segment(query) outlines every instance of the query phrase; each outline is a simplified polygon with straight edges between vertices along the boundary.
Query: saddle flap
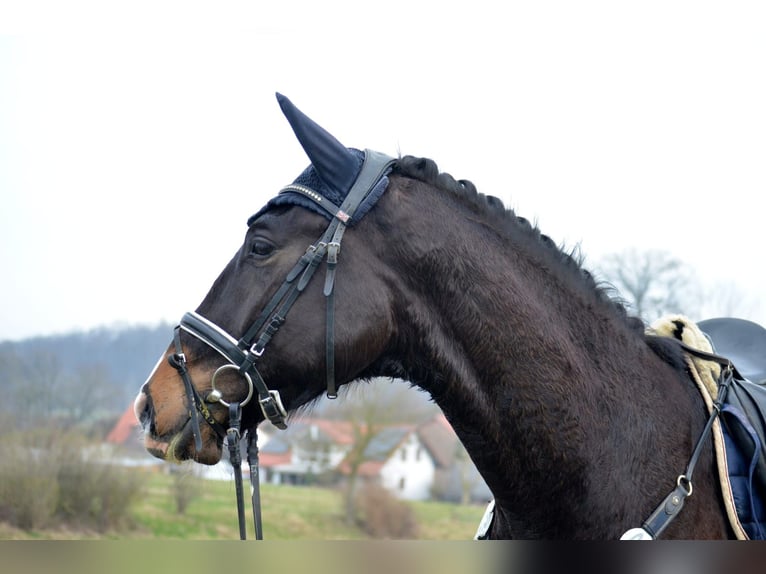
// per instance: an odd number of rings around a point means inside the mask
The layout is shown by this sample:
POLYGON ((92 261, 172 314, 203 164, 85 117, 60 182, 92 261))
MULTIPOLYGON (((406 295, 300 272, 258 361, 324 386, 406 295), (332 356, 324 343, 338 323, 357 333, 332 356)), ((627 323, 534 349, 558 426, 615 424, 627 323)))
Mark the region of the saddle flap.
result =
POLYGON ((766 381, 766 329, 760 325, 751 321, 735 318, 715 318, 697 322, 698 326, 710 339, 717 354, 727 357, 744 377, 755 383, 761 383, 766 381))
POLYGON ((753 477, 760 487, 762 492, 766 495, 766 387, 747 381, 733 380, 730 387, 725 400, 725 409, 723 419, 729 432, 747 459, 753 461, 755 473, 753 477), (730 413, 735 416, 726 416, 730 413))
POLYGON ((750 539, 763 540, 766 536, 766 387, 747 381, 734 379, 731 384, 721 411, 721 423, 725 447, 725 459, 728 472, 728 482, 738 521, 750 539))

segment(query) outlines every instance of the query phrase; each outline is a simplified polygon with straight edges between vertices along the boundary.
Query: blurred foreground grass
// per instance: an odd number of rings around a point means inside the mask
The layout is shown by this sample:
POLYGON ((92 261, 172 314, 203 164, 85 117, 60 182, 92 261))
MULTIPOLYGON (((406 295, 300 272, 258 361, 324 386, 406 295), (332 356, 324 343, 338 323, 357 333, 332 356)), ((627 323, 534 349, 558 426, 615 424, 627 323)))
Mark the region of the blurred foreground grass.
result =
MULTIPOLYGON (((97 532, 61 527, 25 532, 0 521, 0 539, 63 540, 85 539, 180 540, 239 540, 234 485, 231 481, 200 480, 200 494, 192 500, 184 514, 178 514, 173 496, 173 478, 163 473, 146 473, 143 494, 131 509, 131 523, 118 531, 97 532)), ((264 539, 269 540, 358 540, 370 539, 365 532, 353 525, 348 525, 343 518, 341 493, 334 490, 312 487, 275 486, 266 484, 261 487, 264 539)), ((419 540, 471 540, 485 509, 479 506, 470 506, 428 501, 410 503, 417 520, 419 540)), ((248 489, 246 489, 247 503, 248 537, 253 539, 253 531, 248 489)))

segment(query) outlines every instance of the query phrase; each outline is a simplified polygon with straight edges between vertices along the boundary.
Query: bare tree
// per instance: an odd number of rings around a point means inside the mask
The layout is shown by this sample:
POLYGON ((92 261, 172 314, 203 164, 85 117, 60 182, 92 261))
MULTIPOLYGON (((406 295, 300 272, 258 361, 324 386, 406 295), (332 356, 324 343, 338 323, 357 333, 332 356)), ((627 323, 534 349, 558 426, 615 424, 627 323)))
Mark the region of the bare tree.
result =
POLYGON ((102 364, 93 364, 89 365, 80 365, 74 369, 74 373, 64 378, 60 386, 57 402, 63 416, 74 424, 81 424, 90 422, 102 412, 115 408, 116 405, 125 404, 124 400, 115 403, 113 399, 114 394, 120 395, 118 386, 113 383, 107 368, 102 364))
POLYGON ((717 317, 735 316, 743 318, 749 318, 757 315, 759 304, 753 297, 749 297, 732 281, 720 281, 706 288, 700 315, 697 319, 703 319, 717 317))
POLYGON ((47 425, 65 428, 92 423, 97 416, 116 407, 112 396, 118 388, 111 380, 107 368, 102 365, 80 365, 71 372, 66 371, 59 356, 51 351, 37 350, 24 359, 12 350, 5 350, 0 355, 0 368, 3 375, 2 387, 6 400, 0 409, 5 418, 13 417, 16 426, 26 427, 47 425))
POLYGON ((4 398, 0 403, 0 416, 8 427, 18 427, 22 421, 28 420, 33 413, 28 412, 28 399, 35 399, 35 394, 25 383, 25 368, 22 359, 12 346, 3 344, 0 348, 0 385, 4 398))
POLYGON ((42 420, 51 423, 60 411, 59 402, 61 387, 65 378, 64 371, 59 358, 56 354, 50 351, 41 350, 33 353, 27 361, 23 361, 23 372, 11 390, 11 394, 18 407, 17 411, 22 419, 21 424, 39 424, 42 420))
POLYGON ((368 448, 371 442, 384 427, 398 423, 412 423, 424 420, 438 408, 424 400, 424 394, 409 388, 404 384, 386 379, 376 379, 368 384, 358 385, 348 393, 344 401, 335 403, 324 409, 326 417, 342 420, 348 420, 352 426, 354 444, 345 459, 347 480, 344 496, 345 518, 351 523, 356 522, 356 496, 361 465, 368 459, 368 448))
POLYGON ((477 476, 475 472, 471 472, 473 464, 467 452, 462 444, 458 441, 455 446, 455 461, 459 475, 461 498, 461 504, 465 505, 471 503, 471 493, 477 482, 477 476))
POLYGON ((639 251, 635 249, 629 249, 622 252, 605 256, 597 267, 599 275, 618 290, 620 296, 632 312, 648 322, 668 313, 682 313, 692 317, 698 315, 701 304, 702 291, 693 271, 689 266, 665 251, 657 250, 639 251))
POLYGON ((620 296, 632 312, 648 322, 668 313, 681 313, 695 320, 721 316, 737 316, 746 318, 756 314, 759 302, 745 296, 739 287, 732 282, 720 281, 714 284, 702 284, 692 268, 666 251, 656 250, 641 251, 630 249, 622 252, 606 255, 595 268, 600 278, 616 288, 620 296))
POLYGON ((317 412, 323 417, 335 420, 349 420, 357 417, 358 413, 369 410, 372 406, 383 422, 398 423, 416 423, 426 420, 440 410, 430 399, 427 393, 417 388, 412 388, 407 382, 390 378, 378 377, 368 382, 345 387, 340 391, 345 394, 342 400, 329 400, 323 399, 316 407, 317 412))

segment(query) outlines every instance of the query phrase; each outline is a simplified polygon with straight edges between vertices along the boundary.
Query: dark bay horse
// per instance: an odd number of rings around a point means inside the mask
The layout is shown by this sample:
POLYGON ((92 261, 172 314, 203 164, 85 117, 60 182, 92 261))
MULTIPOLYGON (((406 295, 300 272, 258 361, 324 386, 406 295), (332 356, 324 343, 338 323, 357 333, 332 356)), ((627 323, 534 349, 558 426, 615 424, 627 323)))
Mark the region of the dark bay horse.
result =
MULTIPOLYGON (((242 404, 242 428, 252 428, 267 418, 284 427, 284 411, 291 412, 344 385, 378 376, 402 378, 427 391, 449 420, 496 499, 495 515, 488 535, 495 539, 615 539, 643 522, 676 484, 708 419, 705 404, 686 372, 680 349, 669 340, 645 335, 643 322, 630 316, 582 267, 580 262, 494 198, 478 193, 472 183, 439 172, 433 161, 406 156, 396 159, 344 147, 279 95, 281 107, 312 162, 303 174, 251 218, 244 241, 195 312, 186 315, 167 354, 171 360, 158 363, 136 400, 136 411, 146 431, 145 443, 151 454, 167 460, 191 459, 211 465, 221 458, 222 440, 214 426, 227 427, 232 410, 226 404, 242 404), (205 404, 205 422, 195 431, 194 399, 205 404)), ((731 538, 717 483, 712 445, 705 444, 696 473, 693 493, 663 538, 731 538)))

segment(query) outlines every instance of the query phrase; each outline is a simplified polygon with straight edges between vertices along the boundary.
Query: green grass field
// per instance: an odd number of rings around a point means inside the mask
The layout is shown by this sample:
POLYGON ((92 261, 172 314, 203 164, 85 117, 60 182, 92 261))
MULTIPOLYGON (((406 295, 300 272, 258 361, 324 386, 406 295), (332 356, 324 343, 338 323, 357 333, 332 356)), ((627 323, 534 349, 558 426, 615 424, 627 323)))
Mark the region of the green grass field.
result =
MULTIPOLYGON (((237 540, 239 536, 236 509, 236 500, 233 482, 201 481, 201 493, 192 500, 184 514, 177 514, 172 493, 173 484, 171 476, 158 473, 147 474, 142 496, 131 508, 130 524, 119 530, 105 533, 92 532, 60 527, 26 533, 0 522, 0 539, 116 539, 237 540)), ((344 523, 341 492, 322 488, 263 485, 261 491, 264 536, 265 540, 360 540, 369 538, 360 528, 344 523)), ((412 502, 411 506, 418 524, 418 540, 471 540, 483 513, 484 507, 460 505, 437 502, 412 502)), ((254 538, 249 499, 249 487, 247 490, 248 538, 254 538)))

